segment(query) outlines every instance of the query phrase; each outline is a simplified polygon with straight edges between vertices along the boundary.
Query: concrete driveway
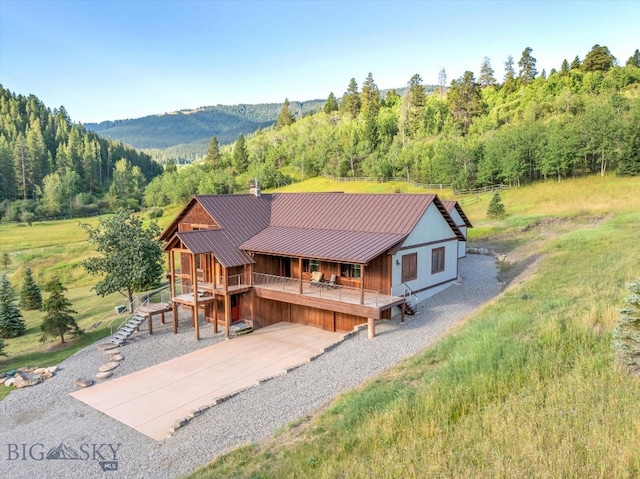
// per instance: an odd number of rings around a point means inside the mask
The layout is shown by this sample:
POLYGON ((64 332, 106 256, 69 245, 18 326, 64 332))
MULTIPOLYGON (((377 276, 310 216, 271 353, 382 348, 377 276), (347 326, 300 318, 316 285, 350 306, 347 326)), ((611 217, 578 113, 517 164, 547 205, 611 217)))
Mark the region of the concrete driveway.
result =
POLYGON ((328 347, 341 341, 345 335, 295 323, 282 322, 230 340, 221 342, 140 371, 71 393, 73 397, 154 439, 159 440, 167 438, 173 425, 178 421, 189 416, 192 411, 214 404, 219 399, 256 385, 261 381, 277 376, 323 352, 328 347))

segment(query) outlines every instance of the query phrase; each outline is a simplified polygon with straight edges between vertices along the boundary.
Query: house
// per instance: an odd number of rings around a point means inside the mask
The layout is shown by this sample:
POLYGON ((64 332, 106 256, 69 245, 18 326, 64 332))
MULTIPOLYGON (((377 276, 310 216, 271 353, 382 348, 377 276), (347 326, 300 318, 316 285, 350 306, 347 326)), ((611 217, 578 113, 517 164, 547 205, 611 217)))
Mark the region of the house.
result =
POLYGON ((458 278, 458 244, 466 238, 439 198, 432 194, 261 193, 256 189, 252 195, 200 195, 193 197, 161 235, 167 254, 175 333, 177 329, 178 307, 191 309, 196 338, 199 338, 198 312, 204 313, 205 321, 212 322, 215 333, 222 325, 228 337, 231 325, 240 321, 257 328, 283 321, 299 322, 333 331, 350 331, 359 324, 368 324, 370 336, 375 335, 375 320, 391 318, 393 308, 399 307, 402 315, 417 302, 447 287, 458 278))
POLYGON ((465 238, 465 241, 460 241, 458 247, 459 248, 458 257, 462 258, 466 256, 467 236, 467 228, 471 228, 473 227, 460 205, 457 201, 442 201, 447 211, 454 221, 465 238))

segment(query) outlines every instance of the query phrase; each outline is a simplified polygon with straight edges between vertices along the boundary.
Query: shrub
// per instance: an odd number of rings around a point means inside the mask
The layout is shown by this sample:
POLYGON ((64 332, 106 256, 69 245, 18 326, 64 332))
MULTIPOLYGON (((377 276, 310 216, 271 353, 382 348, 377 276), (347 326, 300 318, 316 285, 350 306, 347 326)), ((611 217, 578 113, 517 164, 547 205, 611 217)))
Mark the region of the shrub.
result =
POLYGON ((627 288, 631 291, 631 295, 624 300, 629 305, 620 310, 621 316, 612 333, 613 342, 612 346, 616 352, 620 362, 634 372, 640 371, 640 277, 635 282, 627 284, 627 288))
POLYGON ((161 208, 157 207, 152 207, 148 212, 148 217, 151 219, 155 219, 159 218, 163 216, 163 211, 161 208))
POLYGON ((493 196, 487 210, 487 216, 494 217, 500 217, 505 215, 505 208, 502 202, 500 194, 497 191, 493 196))

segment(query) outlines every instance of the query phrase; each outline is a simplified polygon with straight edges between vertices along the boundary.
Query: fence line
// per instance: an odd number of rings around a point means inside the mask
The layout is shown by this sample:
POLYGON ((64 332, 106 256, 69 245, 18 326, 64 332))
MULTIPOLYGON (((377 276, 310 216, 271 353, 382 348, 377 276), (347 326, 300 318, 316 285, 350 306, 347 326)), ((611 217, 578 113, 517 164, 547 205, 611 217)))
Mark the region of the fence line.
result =
POLYGON ((493 185, 477 188, 458 190, 450 184, 436 184, 422 183, 411 180, 404 177, 340 177, 326 174, 324 176, 338 182, 376 182, 380 183, 396 181, 406 182, 414 186, 432 190, 435 189, 451 189, 455 195, 461 195, 476 194, 498 190, 501 191, 510 187, 506 185, 502 184, 493 185))

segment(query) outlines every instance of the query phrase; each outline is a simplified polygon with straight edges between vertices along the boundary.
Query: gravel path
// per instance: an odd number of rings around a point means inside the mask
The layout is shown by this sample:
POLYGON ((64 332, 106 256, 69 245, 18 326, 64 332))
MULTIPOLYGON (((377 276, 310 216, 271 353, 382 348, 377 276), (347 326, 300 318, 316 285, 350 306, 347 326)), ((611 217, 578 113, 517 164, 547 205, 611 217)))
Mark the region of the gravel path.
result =
MULTIPOLYGON (((176 432, 171 438, 157 442, 67 395, 76 389, 73 382, 77 377, 93 378, 98 367, 105 362, 106 355, 93 346, 80 351, 60 364, 55 377, 35 387, 14 391, 0 403, 0 478, 150 478, 159 479, 180 477, 206 464, 213 457, 238 445, 265 440, 280 427, 310 413, 336 396, 433 343, 455 324, 501 291, 502 286, 497 282, 495 259, 488 256, 471 255, 459 261, 462 281, 421 303, 418 313, 400 326, 398 318, 377 323, 375 340, 368 340, 366 327, 312 362, 246 391, 210 409, 176 432), (48 452, 61 444, 62 453, 79 455, 77 460, 46 459, 48 452), (117 470, 102 470, 117 465, 117 470)), ((174 335, 170 324, 154 329, 154 336, 139 332, 120 350, 126 358, 113 376, 121 376, 212 344, 222 339, 220 333, 214 336, 211 327, 201 327, 201 341, 196 342, 188 320, 182 320, 179 334, 174 335)))

